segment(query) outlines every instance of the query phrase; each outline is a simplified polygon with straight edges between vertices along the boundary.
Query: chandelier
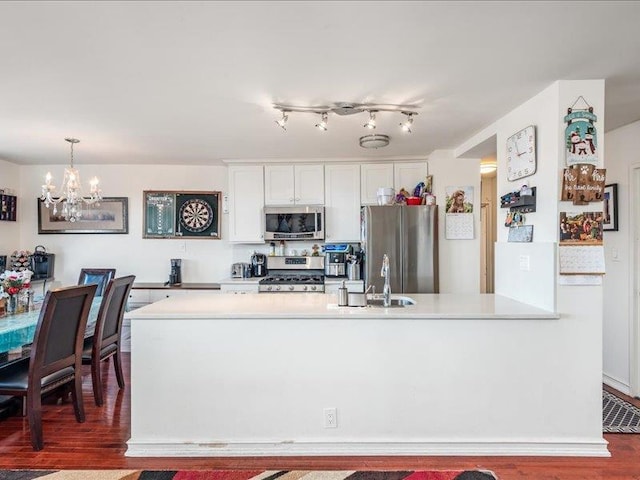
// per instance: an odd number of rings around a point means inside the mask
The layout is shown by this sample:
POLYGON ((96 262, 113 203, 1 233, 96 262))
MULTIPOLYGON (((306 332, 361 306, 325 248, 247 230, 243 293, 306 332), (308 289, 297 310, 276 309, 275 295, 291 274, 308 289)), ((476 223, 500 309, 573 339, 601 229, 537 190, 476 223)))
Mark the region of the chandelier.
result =
MULTIPOLYGON (((319 115, 319 120, 314 126, 321 131, 327 131, 329 127, 329 114, 333 113, 340 116, 345 116, 362 113, 368 114, 366 120, 362 126, 367 129, 372 130, 376 129, 376 115, 379 112, 394 112, 404 115, 403 121, 399 124, 401 131, 408 134, 412 133, 413 117, 419 115, 415 110, 419 107, 412 105, 396 105, 363 103, 352 103, 338 102, 328 105, 306 106, 298 106, 279 104, 274 104, 273 108, 281 112, 281 118, 274 121, 283 131, 287 130, 286 126, 289 119, 289 113, 309 113, 319 115)), ((389 143, 389 137, 385 135, 369 135, 360 138, 360 145, 364 148, 372 148, 371 142, 365 141, 373 137, 376 141, 376 147, 385 146, 389 143), (383 142, 379 137, 385 137, 383 142)))
POLYGON ((41 199, 47 208, 53 207, 53 214, 58 214, 58 205, 60 205, 62 214, 66 221, 74 222, 82 217, 81 204, 92 205, 102 200, 101 191, 98 187, 98 179, 94 176, 90 181, 90 194, 86 198, 83 194, 79 172, 74 166, 73 151, 74 145, 81 141, 74 138, 65 138, 65 141, 70 142, 70 166, 65 169, 62 187, 58 192, 55 186, 51 184, 52 178, 50 171, 46 175, 46 184, 42 186, 42 192, 41 199))

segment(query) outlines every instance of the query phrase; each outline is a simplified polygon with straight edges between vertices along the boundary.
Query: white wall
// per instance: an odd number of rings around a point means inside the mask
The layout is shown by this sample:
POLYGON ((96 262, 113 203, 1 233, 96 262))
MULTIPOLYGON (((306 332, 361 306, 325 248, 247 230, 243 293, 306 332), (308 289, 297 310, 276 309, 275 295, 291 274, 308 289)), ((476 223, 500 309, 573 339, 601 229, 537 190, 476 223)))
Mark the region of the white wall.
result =
POLYGON ((17 215, 17 222, 0 221, 0 255, 7 255, 7 258, 14 250, 26 249, 21 243, 19 225, 22 220, 25 206, 23 198, 20 194, 20 167, 15 164, 0 160, 0 189, 10 189, 13 193, 18 196, 17 215))
POLYGON ((631 284, 632 266, 632 239, 630 202, 639 200, 630 198, 632 175, 631 166, 640 167, 640 156, 637 152, 637 144, 640 137, 640 121, 606 133, 606 150, 607 184, 618 183, 618 231, 608 231, 604 233, 605 247, 606 275, 604 279, 604 329, 603 333, 604 347, 604 381, 626 393, 630 393, 631 383, 630 358, 630 347, 632 327, 632 304, 633 288, 631 284), (613 252, 617 252, 617 258, 614 258, 613 252))
POLYGON ((56 286, 76 283, 80 267, 115 267, 118 275, 134 274, 139 282, 161 282, 168 279, 170 258, 183 258, 183 282, 215 282, 228 275, 233 251, 226 240, 228 223, 226 217, 222 218, 222 240, 196 239, 181 240, 165 239, 142 239, 143 215, 142 204, 143 190, 196 190, 227 191, 227 175, 225 166, 183 166, 103 165, 78 165, 81 175, 86 179, 95 175, 99 177, 105 197, 128 197, 129 207, 129 234, 54 234, 38 235, 37 230, 37 198, 40 194, 40 186, 47 171, 51 171, 55 182, 61 180, 64 165, 46 166, 22 166, 23 213, 20 224, 22 245, 31 249, 36 245, 44 245, 48 252, 56 254, 55 274, 56 286))
MULTIPOLYGON (((54 183, 60 181, 65 165, 21 166, 22 213, 19 224, 20 240, 10 247, 32 249, 37 245, 44 245, 49 253, 56 253, 55 286, 74 284, 81 267, 115 267, 118 275, 135 274, 138 282, 162 282, 168 279, 170 258, 183 258, 183 282, 217 282, 229 276, 231 262, 248 261, 253 250, 268 253, 268 245, 236 245, 228 242, 228 214, 223 214, 221 218, 222 240, 188 239, 182 240, 142 239, 142 191, 147 190, 208 190, 228 192, 227 166, 78 165, 80 172, 85 180, 95 175, 99 177, 104 195, 110 197, 129 197, 129 234, 123 235, 98 234, 92 235, 69 234, 41 235, 37 234, 37 200, 44 177, 49 170, 54 177, 54 183)), ((440 209, 439 225, 440 275, 440 291, 444 293, 477 293, 479 289, 480 186, 479 159, 454 159, 452 151, 439 151, 429 157, 429 173, 434 175, 434 187, 440 209), (474 204, 476 236, 473 240, 444 240, 444 225, 445 187, 454 185, 473 185, 475 189, 474 204)), ((288 248, 310 249, 312 242, 288 242, 288 248)))

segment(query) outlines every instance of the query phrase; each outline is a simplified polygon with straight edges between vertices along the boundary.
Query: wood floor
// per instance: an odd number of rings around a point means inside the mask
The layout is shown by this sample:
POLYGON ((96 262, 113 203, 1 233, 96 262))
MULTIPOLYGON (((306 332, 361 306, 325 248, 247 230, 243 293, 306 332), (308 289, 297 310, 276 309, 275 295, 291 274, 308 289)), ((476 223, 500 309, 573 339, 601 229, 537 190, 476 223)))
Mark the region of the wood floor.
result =
MULTIPOLYGON (((218 469, 292 469, 329 470, 472 469, 478 468, 493 470, 500 480, 532 479, 539 480, 640 480, 640 434, 605 434, 612 458, 506 457, 280 457, 258 458, 129 458, 124 456, 129 435, 130 411, 129 390, 123 391, 118 390, 113 368, 110 364, 105 379, 107 387, 105 406, 99 408, 94 406, 89 370, 86 370, 83 383, 87 421, 81 425, 75 422, 72 405, 69 400, 62 404, 49 403, 43 407, 44 451, 34 452, 31 448, 26 418, 15 416, 0 422, 0 469, 218 469)), ((128 380, 129 358, 125 354, 125 373, 128 380)), ((175 408, 180 408, 178 395, 175 408)), ((627 398, 640 406, 639 401, 627 398)))

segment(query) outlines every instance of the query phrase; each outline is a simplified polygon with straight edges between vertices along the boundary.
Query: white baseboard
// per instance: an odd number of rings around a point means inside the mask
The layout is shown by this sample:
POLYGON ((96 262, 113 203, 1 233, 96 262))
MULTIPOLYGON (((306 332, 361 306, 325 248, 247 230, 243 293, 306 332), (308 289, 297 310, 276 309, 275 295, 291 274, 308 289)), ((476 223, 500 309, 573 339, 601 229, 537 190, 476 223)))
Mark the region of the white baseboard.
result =
POLYGON ((603 373, 603 382, 604 384, 613 388, 627 395, 631 396, 631 390, 630 385, 627 384, 606 374, 603 373))
POLYGON ((157 443, 129 441, 125 456, 130 457, 255 457, 278 456, 462 456, 537 456, 610 457, 606 441, 602 439, 589 442, 563 442, 559 441, 539 442, 467 442, 389 443, 208 443, 204 444, 190 443, 157 443))

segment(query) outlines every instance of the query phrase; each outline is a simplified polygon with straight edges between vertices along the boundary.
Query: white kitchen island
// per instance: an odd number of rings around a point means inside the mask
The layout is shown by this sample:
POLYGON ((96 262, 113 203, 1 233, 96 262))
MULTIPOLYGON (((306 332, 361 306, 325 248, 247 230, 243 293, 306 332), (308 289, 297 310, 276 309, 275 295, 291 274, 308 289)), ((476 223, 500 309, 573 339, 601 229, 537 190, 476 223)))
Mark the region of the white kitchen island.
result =
POLYGON ((126 456, 408 455, 565 455, 608 456, 601 430, 600 377, 593 363, 580 361, 591 346, 567 343, 562 323, 575 320, 495 295, 410 295, 417 305, 392 308, 370 307, 338 307, 336 294, 205 294, 166 299, 127 314, 132 320, 131 435, 126 456), (326 428, 327 409, 335 409, 335 427, 326 428), (589 399, 578 404, 571 401, 578 394, 589 399))

